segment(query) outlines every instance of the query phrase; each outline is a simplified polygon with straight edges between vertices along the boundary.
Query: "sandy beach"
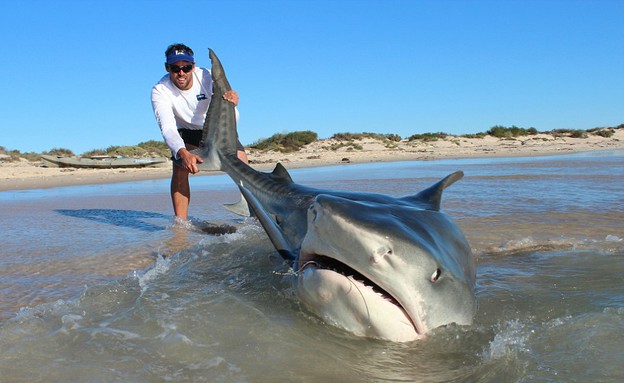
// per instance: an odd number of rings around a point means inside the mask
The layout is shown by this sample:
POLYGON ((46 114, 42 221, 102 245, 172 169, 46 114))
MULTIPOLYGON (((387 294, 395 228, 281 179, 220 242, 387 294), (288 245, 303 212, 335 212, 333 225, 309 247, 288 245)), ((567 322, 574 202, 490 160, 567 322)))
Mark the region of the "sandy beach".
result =
MULTIPOLYGON (((489 135, 482 138, 469 138, 458 136, 450 136, 430 142, 404 140, 399 142, 384 141, 369 138, 351 141, 338 141, 331 139, 318 140, 293 153, 283 153, 272 151, 247 150, 251 165, 258 170, 271 170, 276 163, 280 162, 287 168, 313 167, 373 162, 428 160, 454 158, 529 156, 553 155, 587 151, 624 149, 624 128, 616 128, 611 138, 589 134, 587 138, 576 138, 542 133, 538 134, 513 138, 497 138, 489 135)), ((40 162, 22 160, 17 162, 0 161, 0 191, 45 188, 63 186, 119 182, 170 177, 172 163, 158 168, 119 169, 95 169, 47 168, 40 162)))

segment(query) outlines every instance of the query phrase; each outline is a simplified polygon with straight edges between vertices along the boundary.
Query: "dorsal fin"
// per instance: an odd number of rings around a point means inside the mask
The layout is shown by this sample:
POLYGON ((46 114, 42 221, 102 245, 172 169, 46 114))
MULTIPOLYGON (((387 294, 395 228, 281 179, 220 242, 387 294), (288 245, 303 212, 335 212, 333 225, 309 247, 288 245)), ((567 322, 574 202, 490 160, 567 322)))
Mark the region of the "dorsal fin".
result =
POLYGON ((430 187, 418 193, 418 194, 402 198, 402 200, 415 204, 426 204, 428 209, 438 211, 440 210, 441 199, 443 190, 462 178, 464 174, 462 171, 458 171, 449 175, 430 187))
POLYGON ((277 163, 272 173, 269 174, 269 175, 273 181, 285 184, 289 184, 294 183, 289 173, 285 167, 280 163, 277 163))

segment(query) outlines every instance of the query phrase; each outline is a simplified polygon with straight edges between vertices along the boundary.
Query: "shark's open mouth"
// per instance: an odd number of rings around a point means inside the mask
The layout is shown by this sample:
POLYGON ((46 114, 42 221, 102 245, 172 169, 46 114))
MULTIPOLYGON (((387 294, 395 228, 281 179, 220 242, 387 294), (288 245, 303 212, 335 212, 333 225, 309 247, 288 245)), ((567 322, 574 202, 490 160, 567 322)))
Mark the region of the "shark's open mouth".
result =
POLYGON ((378 296, 399 307, 402 307, 395 298, 380 286, 368 278, 346 264, 328 256, 307 254, 300 262, 299 266, 301 270, 310 265, 314 265, 319 269, 331 270, 363 285, 367 288, 372 289, 378 296))
POLYGON ((401 341, 418 339, 424 334, 404 306, 384 287, 347 264, 329 256, 321 255, 312 252, 300 251, 297 276, 300 295, 304 301, 313 302, 312 304, 322 317, 357 334, 401 341), (344 311, 352 313, 347 315, 344 311), (346 319, 351 315, 352 319, 346 319))

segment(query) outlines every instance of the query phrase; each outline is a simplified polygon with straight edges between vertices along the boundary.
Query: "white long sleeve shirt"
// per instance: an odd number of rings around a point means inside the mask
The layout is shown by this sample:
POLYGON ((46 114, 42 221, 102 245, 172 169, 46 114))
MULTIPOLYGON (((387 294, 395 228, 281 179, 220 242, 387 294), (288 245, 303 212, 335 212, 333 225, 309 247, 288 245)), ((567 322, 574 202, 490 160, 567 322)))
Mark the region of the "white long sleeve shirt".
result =
MULTIPOLYGON (((213 92, 211 72, 205 68, 196 67, 193 72, 193 86, 188 90, 181 90, 172 83, 168 73, 152 88, 151 100, 154 113, 166 143, 176 157, 179 149, 186 147, 177 129, 184 129, 199 130, 203 129, 204 122, 213 92)), ((235 115, 238 121, 238 110, 235 115)))

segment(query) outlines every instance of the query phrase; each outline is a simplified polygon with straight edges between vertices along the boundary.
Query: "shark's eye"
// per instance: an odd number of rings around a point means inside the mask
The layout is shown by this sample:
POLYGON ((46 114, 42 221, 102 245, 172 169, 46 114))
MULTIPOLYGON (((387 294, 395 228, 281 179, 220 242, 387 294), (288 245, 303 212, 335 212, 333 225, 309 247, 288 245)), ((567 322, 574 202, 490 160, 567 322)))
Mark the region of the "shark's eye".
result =
POLYGON ((438 268, 432 273, 431 278, 431 282, 435 282, 439 279, 441 274, 441 270, 438 268))

